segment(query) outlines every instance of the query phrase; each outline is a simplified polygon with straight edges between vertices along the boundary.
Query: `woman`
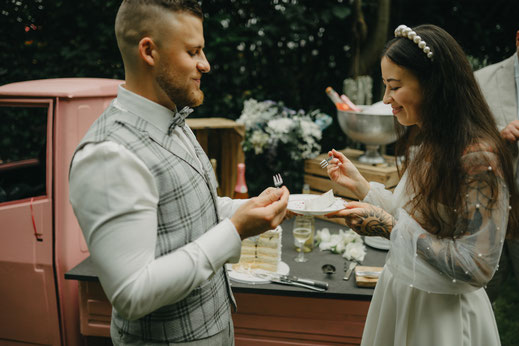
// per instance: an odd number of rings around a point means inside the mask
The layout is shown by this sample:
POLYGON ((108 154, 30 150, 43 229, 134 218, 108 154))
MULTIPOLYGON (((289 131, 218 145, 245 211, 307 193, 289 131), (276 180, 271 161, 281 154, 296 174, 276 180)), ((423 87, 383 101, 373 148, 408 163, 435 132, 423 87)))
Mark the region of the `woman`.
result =
POLYGON ((383 185, 366 181, 351 162, 341 153, 333 150, 328 154, 334 156, 327 169, 331 179, 353 191, 362 202, 350 202, 348 208, 332 216, 344 218, 345 223, 362 236, 385 236, 391 240, 391 250, 373 296, 363 334, 362 345, 500 345, 500 340, 491 305, 483 288, 496 271, 508 223, 515 228, 517 223, 511 197, 515 195, 511 162, 506 148, 500 137, 493 119, 475 80, 470 66, 460 46, 447 32, 433 25, 423 25, 412 29, 402 25, 395 30, 395 38, 387 43, 381 61, 382 78, 386 88, 383 101, 391 105, 397 121, 406 127, 406 131, 400 134, 396 149, 397 156, 403 157, 400 182, 393 192, 385 190, 383 185))

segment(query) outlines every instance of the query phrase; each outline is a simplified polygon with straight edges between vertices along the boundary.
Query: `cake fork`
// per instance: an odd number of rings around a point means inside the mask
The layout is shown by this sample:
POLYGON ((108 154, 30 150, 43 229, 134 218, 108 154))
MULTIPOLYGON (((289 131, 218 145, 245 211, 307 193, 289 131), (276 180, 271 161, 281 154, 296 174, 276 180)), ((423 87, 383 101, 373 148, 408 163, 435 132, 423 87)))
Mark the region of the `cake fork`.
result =
POLYGON ((283 180, 280 174, 278 173, 279 174, 275 174, 273 177, 274 186, 277 188, 281 187, 283 183, 283 180))
POLYGON ((320 163, 321 168, 326 168, 329 164, 329 163, 333 158, 333 156, 329 156, 328 158, 322 160, 320 163))

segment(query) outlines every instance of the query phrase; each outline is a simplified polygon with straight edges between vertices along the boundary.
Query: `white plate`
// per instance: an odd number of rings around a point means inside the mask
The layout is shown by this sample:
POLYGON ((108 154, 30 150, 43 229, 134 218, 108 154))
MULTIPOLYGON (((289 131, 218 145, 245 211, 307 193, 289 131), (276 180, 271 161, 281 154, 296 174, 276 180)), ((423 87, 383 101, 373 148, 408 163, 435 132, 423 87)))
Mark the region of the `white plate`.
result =
POLYGON ((382 250, 389 250, 390 248, 390 240, 383 237, 375 236, 377 237, 369 236, 365 236, 364 239, 365 244, 366 244, 371 247, 382 250))
POLYGON ((292 212, 299 214, 306 215, 323 215, 344 209, 347 202, 342 199, 338 197, 335 197, 335 201, 332 205, 325 209, 321 210, 305 210, 305 201, 311 199, 318 197, 320 195, 312 194, 293 194, 295 195, 290 195, 288 204, 287 209, 292 212))
MULTIPOLYGON (((232 265, 228 264, 226 265, 230 279, 237 282, 251 284, 265 284, 270 283, 270 280, 262 278, 257 277, 245 272, 239 272, 232 269, 232 265)), ((278 266, 277 274, 283 275, 287 275, 290 269, 287 263, 281 261, 278 266)), ((265 272, 263 269, 261 272, 265 272)))

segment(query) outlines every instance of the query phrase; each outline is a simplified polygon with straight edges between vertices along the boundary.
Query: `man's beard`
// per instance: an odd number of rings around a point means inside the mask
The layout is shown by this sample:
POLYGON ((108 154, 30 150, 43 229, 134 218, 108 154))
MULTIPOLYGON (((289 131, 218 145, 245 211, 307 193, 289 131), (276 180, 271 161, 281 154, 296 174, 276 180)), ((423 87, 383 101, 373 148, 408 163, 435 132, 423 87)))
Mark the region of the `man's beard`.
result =
POLYGON ((184 86, 180 86, 176 81, 175 76, 168 73, 170 71, 169 66, 164 66, 161 70, 159 74, 156 79, 158 84, 163 90, 171 101, 175 104, 178 110, 179 110, 186 106, 191 107, 196 107, 202 104, 204 99, 204 94, 200 89, 188 88, 184 86))

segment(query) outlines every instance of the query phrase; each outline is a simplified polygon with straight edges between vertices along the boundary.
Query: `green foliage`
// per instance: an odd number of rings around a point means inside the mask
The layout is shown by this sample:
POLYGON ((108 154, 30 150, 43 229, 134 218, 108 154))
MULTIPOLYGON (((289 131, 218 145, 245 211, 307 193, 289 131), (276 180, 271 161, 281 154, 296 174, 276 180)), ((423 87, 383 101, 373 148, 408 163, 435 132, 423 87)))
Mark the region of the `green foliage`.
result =
POLYGON ((329 85, 340 88, 350 59, 350 45, 351 30, 348 19, 352 18, 349 4, 336 1, 229 1, 213 0, 204 2, 205 19, 206 53, 212 65, 212 73, 205 77, 203 83, 207 89, 206 102, 196 113, 202 116, 220 114, 233 119, 238 118, 245 99, 252 97, 258 100, 283 100, 287 107, 307 109, 321 108, 326 111, 333 109, 323 90, 329 85), (210 91, 218 89, 218 93, 210 91))
POLYGON ((47 122, 47 108, 33 107, 0 107, 0 118, 2 121, 2 126, 0 126, 0 163, 6 163, 35 158, 44 159, 45 153, 47 122))
MULTIPOLYGON (((206 53, 212 66, 212 72, 205 77, 202 83, 206 96, 206 103, 196 111, 195 116, 221 116, 237 119, 246 98, 282 100, 288 107, 308 109, 318 108, 333 115, 334 110, 323 90, 330 85, 340 91, 351 60, 353 14, 350 2, 343 0, 318 1, 314 0, 273 0, 265 1, 207 0, 202 3, 205 14, 206 53)), ((2 36, 0 43, 2 57, 0 67, 0 84, 16 81, 42 78, 87 76, 92 77, 125 78, 114 34, 114 20, 120 1, 110 0, 75 1, 55 0, 3 0, 0 25, 2 36)), ((449 1, 423 0, 418 7, 410 0, 393 0, 390 27, 402 23, 413 25, 429 22, 443 26, 457 38, 468 53, 481 61, 495 62, 508 56, 515 50, 514 38, 519 10, 514 1, 503 0, 487 1, 449 1)), ((368 28, 376 19, 377 0, 363 0, 363 9, 368 28)), ((336 142, 344 140, 340 135, 336 142)), ((374 66, 375 75, 379 66, 374 66)))
POLYGON ((393 11, 391 21, 393 27, 403 23, 409 26, 429 23, 441 26, 453 36, 461 45, 467 54, 472 56, 481 61, 487 60, 491 64, 510 56, 515 52, 515 34, 519 27, 519 7, 517 1, 501 0, 490 1, 486 0, 421 0, 418 6, 415 2, 408 0, 392 0, 393 11))
POLYGON ((115 14, 120 1, 65 1, 61 0, 51 1, 37 0, 19 1, 3 0, 0 25, 3 38, 0 43, 4 67, 0 69, 0 84, 16 81, 45 78, 66 77, 98 77, 119 78, 123 77, 122 64, 116 44, 113 30, 115 14))
POLYGON ((519 346, 519 292, 517 289, 517 279, 514 275, 509 275, 507 280, 501 288, 501 293, 494 303, 494 310, 500 334, 501 342, 503 346, 519 346))
MULTIPOLYGON (((205 15, 206 54, 213 70, 202 79, 202 87, 206 95, 206 101, 192 116, 238 118, 246 99, 283 101, 287 107, 295 109, 319 109, 334 117, 334 123, 323 132, 322 152, 352 144, 339 128, 334 107, 323 90, 330 85, 340 92, 352 59, 354 13, 351 1, 343 0, 239 0, 206 0, 202 3, 205 15)), ((75 1, 55 0, 0 0, 2 4, 0 14, 0 62, 0 84, 33 79, 63 77, 89 77, 124 78, 124 73, 114 34, 114 20, 120 1, 108 0, 75 1)), ((514 35, 518 28, 519 8, 515 1, 503 0, 486 1, 482 0, 423 0, 418 7, 413 0, 391 0, 390 36, 393 28, 402 23, 410 26, 425 23, 439 24, 452 34, 479 66, 487 62, 492 63, 511 55, 515 48, 514 35)), ((362 7, 369 32, 377 18, 378 0, 363 0, 362 7)), ((379 67, 373 66, 373 81, 380 80, 379 67)), ((375 83, 375 89, 380 88, 380 83, 375 83)))

